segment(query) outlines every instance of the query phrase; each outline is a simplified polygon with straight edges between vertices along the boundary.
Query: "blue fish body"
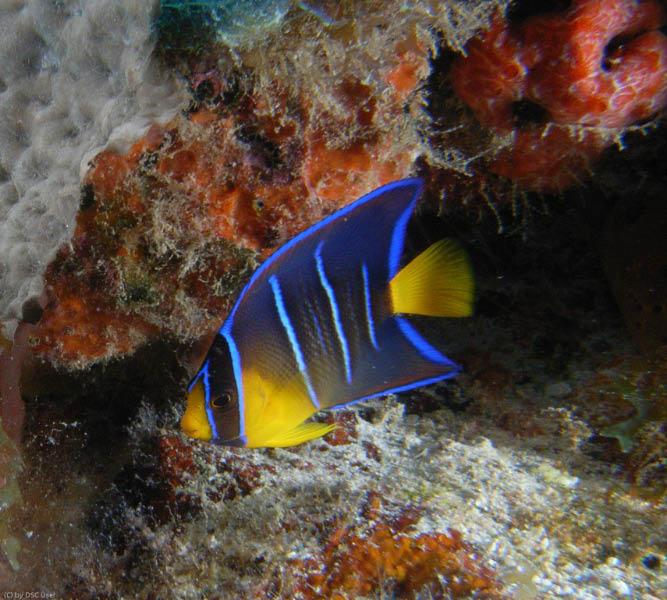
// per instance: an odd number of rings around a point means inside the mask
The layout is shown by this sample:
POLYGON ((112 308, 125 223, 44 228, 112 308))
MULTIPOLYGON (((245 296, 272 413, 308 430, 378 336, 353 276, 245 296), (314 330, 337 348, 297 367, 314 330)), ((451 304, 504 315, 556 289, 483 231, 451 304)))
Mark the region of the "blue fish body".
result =
POLYGON ((473 279, 464 253, 449 242, 438 243, 400 270, 407 224, 424 187, 420 179, 406 179, 383 186, 319 222, 278 249, 252 276, 218 333, 201 369, 190 383, 187 409, 182 421, 183 430, 193 437, 239 446, 286 446, 301 443, 327 432, 332 426, 305 422, 315 412, 439 381, 457 374, 459 367, 426 339, 406 315, 463 316, 471 313, 473 279), (449 284, 439 281, 449 273, 449 284))

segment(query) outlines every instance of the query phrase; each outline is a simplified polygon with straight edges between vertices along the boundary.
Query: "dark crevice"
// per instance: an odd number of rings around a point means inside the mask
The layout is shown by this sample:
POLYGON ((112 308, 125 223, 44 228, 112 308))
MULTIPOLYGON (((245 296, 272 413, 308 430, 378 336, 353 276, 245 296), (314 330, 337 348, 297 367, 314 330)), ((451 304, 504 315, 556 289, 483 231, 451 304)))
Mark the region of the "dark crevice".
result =
POLYGON ((533 16, 561 12, 568 10, 571 5, 571 0, 541 0, 539 3, 534 0, 517 0, 509 8, 507 14, 507 18, 510 23, 514 25, 518 24, 533 16))
POLYGON ((22 315, 21 320, 26 323, 35 324, 39 322, 43 314, 44 310, 38 298, 33 297, 25 301, 22 306, 22 315))
POLYGON ((80 202, 79 207, 81 211, 85 211, 93 206, 95 202, 94 187, 90 184, 84 184, 81 189, 80 202))
POLYGON ((640 32, 626 33, 622 33, 615 36, 609 41, 605 47, 601 63, 601 66, 604 71, 610 71, 615 68, 622 57, 624 46, 632 41, 645 34, 645 30, 640 32))
POLYGON ((277 145, 266 137, 255 127, 251 125, 242 125, 236 129, 236 137, 242 142, 249 145, 257 156, 261 161, 261 166, 268 169, 275 169, 280 167, 282 163, 280 149, 277 145))
POLYGON ((642 217, 646 211, 646 205, 644 201, 638 200, 638 201, 624 208, 624 220, 628 226, 636 224, 642 217))
POLYGON ((544 107, 532 101, 523 99, 512 103, 512 113, 515 126, 521 128, 537 125, 543 125, 549 121, 549 113, 544 107))
POLYGON ((210 80, 206 79, 194 88, 192 92, 195 102, 200 103, 212 100, 215 95, 215 88, 213 84, 210 80))

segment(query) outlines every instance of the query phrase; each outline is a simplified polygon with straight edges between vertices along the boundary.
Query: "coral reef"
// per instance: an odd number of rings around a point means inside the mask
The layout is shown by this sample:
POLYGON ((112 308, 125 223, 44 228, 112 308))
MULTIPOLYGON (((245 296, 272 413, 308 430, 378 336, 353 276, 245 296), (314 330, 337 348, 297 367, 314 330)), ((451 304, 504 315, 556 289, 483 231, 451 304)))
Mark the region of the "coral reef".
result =
POLYGON ((0 320, 21 318, 21 309, 25 301, 42 293, 42 274, 58 248, 70 239, 79 202, 80 174, 88 159, 106 145, 125 148, 152 122, 171 119, 186 99, 176 78, 151 57, 154 42, 150 30, 153 2, 136 3, 132 0, 95 0, 82 4, 76 0, 28 0, 16 2, 3 2, 0 8, 0 27, 4 33, 0 42, 0 227, 0 320))
MULTIPOLYGON (((63 81, 56 79, 75 115, 68 117, 81 132, 94 138, 75 155, 82 172, 82 186, 59 184, 57 194, 67 193, 67 201, 49 204, 66 207, 67 236, 60 230, 57 244, 12 245, 11 251, 22 255, 6 268, 17 277, 5 307, 16 317, 25 298, 38 292, 43 274, 54 298, 41 324, 37 351, 58 363, 76 367, 128 353, 158 334, 192 340, 206 333, 223 318, 226 307, 248 273, 272 248, 340 205, 385 182, 411 173, 417 157, 431 152, 421 132, 427 124, 420 88, 428 74, 436 37, 457 49, 487 20, 491 11, 506 4, 505 0, 481 0, 472 4, 461 0, 427 8, 421 1, 408 5, 400 2, 292 3, 286 14, 284 2, 211 3, 165 2, 154 27, 180 33, 186 48, 160 39, 160 61, 150 55, 147 19, 159 11, 147 3, 136 16, 122 3, 113 9, 100 0, 80 15, 71 12, 84 41, 58 63, 69 69, 63 81), (88 65, 76 63, 92 25, 104 20, 137 26, 147 37, 129 45, 126 54, 104 44, 98 49, 104 67, 91 69, 91 79, 107 71, 119 105, 137 115, 117 129, 115 102, 98 112, 94 103, 108 91, 102 83, 89 95, 88 65), (255 43, 235 43, 246 34, 250 7, 262 9, 252 17, 262 24, 282 14, 280 27, 268 27, 255 43), (203 19, 217 30, 240 27, 231 37, 221 34, 212 44, 198 42, 210 38, 188 35, 203 19), (76 111, 104 119, 106 138, 80 126, 76 111), (164 117, 183 99, 188 85, 192 101, 187 113, 169 121, 164 117), (131 73, 141 81, 129 90, 140 106, 123 101, 131 73), (138 142, 135 138, 150 116, 149 105, 157 122, 138 142), (36 255, 28 284, 20 266, 36 255), (83 73, 80 87, 66 83, 76 69, 83 73), (167 67, 181 73, 180 87, 174 85, 173 75, 161 75, 167 67), (124 66, 140 55, 144 60, 138 68, 124 66), (73 224, 74 196, 78 196, 79 212, 73 224), (172 27, 177 15, 181 25, 172 27), (54 259, 55 245, 62 243, 54 259)), ((29 201, 14 206, 16 227, 40 228, 17 213, 34 209, 29 201)), ((68 32, 69 3, 58 14, 68 32)), ((134 40, 131 33, 114 35, 114 40, 134 40)))
POLYGON ((304 560, 294 560, 290 566, 297 574, 292 593, 293 598, 342 600, 349 598, 373 596, 381 593, 405 599, 427 597, 435 599, 478 598, 499 598, 503 597, 491 570, 481 564, 477 553, 463 541, 459 532, 410 534, 418 518, 418 510, 410 507, 388 512, 379 495, 371 494, 357 526, 335 526, 320 555, 304 560))
POLYGON ((658 29, 666 23, 665 10, 657 0, 638 3, 633 0, 573 0, 567 9, 510 20, 497 14, 490 28, 466 45, 466 55, 455 61, 450 72, 452 84, 457 94, 472 110, 480 123, 504 139, 487 166, 492 172, 510 179, 526 189, 554 193, 577 183, 586 177, 603 149, 618 141, 628 126, 652 118, 667 105, 667 36, 658 29))
MULTIPOLYGON (((517 438, 478 411, 466 410, 455 415, 441 406, 432 413, 405 415, 401 403, 380 400, 355 415, 355 442, 334 445, 332 436, 302 448, 259 451, 214 447, 174 435, 175 411, 147 403, 129 415, 130 429, 90 405, 102 390, 89 390, 86 397, 65 409, 57 398, 41 402, 33 413, 42 425, 29 427, 40 464, 30 463, 26 493, 33 502, 20 575, 32 585, 74 597, 143 597, 150 593, 180 598, 346 598, 394 593, 395 597, 514 597, 602 596, 615 587, 652 600, 659 598, 660 569, 643 567, 664 551, 661 516, 652 503, 628 494, 599 461, 583 456, 578 449, 576 421, 564 414, 543 413, 525 400, 536 382, 526 382, 526 368, 515 376, 503 399, 523 422, 530 415, 542 428, 517 438), (63 480, 61 470, 71 463, 79 455, 76 472, 63 480), (62 518, 52 519, 53 503, 63 503, 62 518), (47 507, 37 499, 55 487, 47 507), (131 440, 130 451, 122 450, 123 435, 131 440), (366 446, 374 445, 376 459, 367 455, 366 446), (99 470, 106 458, 116 468, 99 470), (119 448, 110 457, 109 445, 119 448)), ((118 396, 127 395, 121 364, 105 377, 118 396)), ((178 386, 163 388, 151 381, 152 400, 163 393, 176 394, 178 386)), ((473 391, 474 403, 482 402, 482 390, 473 391)), ((112 410, 119 397, 113 397, 104 410, 112 410)), ((474 329, 484 339, 484 324, 474 329)))
MULTIPOLYGON (((513 2, 505 22, 503 0, 363 0, 292 2, 276 22, 260 13, 258 37, 244 29, 250 21, 221 23, 200 38, 189 35, 212 2, 162 2, 164 8, 187 7, 201 16, 180 20, 182 37, 163 37, 155 58, 150 38, 158 3, 24 0, 0 8, 10 36, 0 41, 8 89, 0 89, 0 112, 13 102, 0 142, 13 145, 27 122, 31 143, 23 152, 44 158, 43 171, 2 164, 20 196, 4 226, 31 267, 11 259, 11 285, 2 288, 1 317, 22 318, 18 327, 6 326, 0 365, 1 414, 21 448, 0 431, 0 590, 25 590, 68 598, 262 599, 383 597, 424 598, 661 598, 667 582, 665 555, 665 364, 662 322, 665 127, 629 134, 627 152, 605 152, 590 186, 549 198, 549 212, 535 209, 520 229, 499 235, 494 219, 478 218, 467 191, 490 181, 497 195, 488 197, 500 220, 512 215, 511 183, 484 168, 514 157, 520 186, 546 191, 569 185, 563 169, 582 175, 576 154, 594 162, 601 147, 656 108, 624 96, 614 119, 592 93, 556 97, 565 76, 580 63, 562 61, 563 44, 606 47, 604 68, 587 63, 588 82, 602 90, 644 69, 652 42, 660 42, 658 3, 609 1, 599 21, 588 19, 595 1, 550 2, 550 14, 537 14, 543 3, 513 2), (418 326, 442 343, 465 371, 451 382, 346 408, 322 417, 339 426, 325 437, 298 448, 255 450, 221 447, 186 439, 177 429, 187 381, 207 340, 252 269, 279 244, 332 210, 382 182, 414 171, 428 179, 428 198, 411 224, 407 244, 416 251, 443 237, 457 237, 470 252, 479 293, 474 320, 418 326), (455 58, 479 29, 499 41, 497 62, 481 72, 479 92, 520 78, 512 68, 535 67, 500 122, 487 122, 453 95, 451 74, 482 57, 481 41, 468 44, 469 58, 455 58), (45 156, 31 141, 52 132, 44 111, 31 100, 40 81, 79 129, 71 144, 58 134, 45 156), (58 196, 49 193, 61 180, 71 227, 55 257, 39 240, 43 206, 63 215, 58 196), (51 50, 27 61, 10 52, 13 43, 37 29, 51 50), (39 203, 25 189, 19 175, 40 172, 50 183, 39 203), (642 25, 628 36, 601 42, 611 32, 624 17, 642 25), (85 103, 91 80, 99 85, 85 124, 73 118, 85 103), (152 126, 144 129, 150 96, 164 89, 152 126), (189 88, 184 112, 165 120, 173 101, 189 88), (513 148, 533 148, 543 178, 513 148), (44 302, 23 301, 34 296, 47 261, 44 302), (30 87, 25 104, 14 92, 22 79, 30 87), (622 319, 645 352, 637 355, 622 319), (446 220, 434 212, 446 194, 446 220), (549 142, 562 159, 547 160, 549 142), (550 36, 549 55, 537 35, 550 36), (118 129, 126 106, 128 127, 118 129)), ((221 10, 287 6, 281 1, 215 2, 221 10)))
POLYGON ((186 115, 163 127, 155 126, 124 155, 108 149, 95 157, 85 180, 75 234, 49 266, 45 278, 55 300, 40 323, 36 350, 54 361, 76 366, 129 352, 157 333, 191 340, 217 327, 241 282, 270 250, 341 205, 377 186, 408 174, 423 145, 414 128, 406 127, 406 111, 417 110, 413 91, 428 72, 429 38, 416 36, 408 21, 405 30, 394 31, 396 54, 380 64, 369 63, 368 70, 379 73, 376 79, 347 76, 315 98, 304 90, 289 90, 278 80, 254 88, 246 81, 224 80, 216 69, 197 79, 197 89, 214 92, 186 115))
MULTIPOLYGON (((667 489, 667 474, 664 467, 667 462, 667 446, 665 436, 665 423, 667 419, 667 351, 664 349, 650 356, 632 354, 618 357, 608 364, 602 365, 596 375, 581 384, 573 395, 575 411, 590 424, 600 436, 616 439, 623 454, 619 456, 610 451, 606 451, 608 458, 614 457, 623 467, 629 481, 645 494, 654 493, 659 499, 667 489)), ((604 441, 595 439, 598 445, 605 449, 604 441)))

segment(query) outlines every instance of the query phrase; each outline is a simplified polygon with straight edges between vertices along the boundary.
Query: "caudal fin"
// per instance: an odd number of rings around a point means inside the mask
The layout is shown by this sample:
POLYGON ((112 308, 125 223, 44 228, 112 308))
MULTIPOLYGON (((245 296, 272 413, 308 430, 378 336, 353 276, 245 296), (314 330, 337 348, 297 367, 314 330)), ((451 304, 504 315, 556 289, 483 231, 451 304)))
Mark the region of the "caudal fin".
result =
POLYGON ((444 239, 433 244, 399 271, 389 283, 390 295, 394 313, 444 317, 463 317, 472 315, 474 289, 474 281, 472 271, 466 253, 454 240, 444 239))

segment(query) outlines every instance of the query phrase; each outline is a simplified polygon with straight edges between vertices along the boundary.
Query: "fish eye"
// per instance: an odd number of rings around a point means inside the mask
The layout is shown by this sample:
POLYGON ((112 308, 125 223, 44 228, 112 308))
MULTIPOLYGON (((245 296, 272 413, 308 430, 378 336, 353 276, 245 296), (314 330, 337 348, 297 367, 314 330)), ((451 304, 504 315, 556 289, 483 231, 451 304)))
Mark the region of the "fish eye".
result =
POLYGON ((228 392, 223 392, 222 394, 211 401, 211 406, 214 408, 223 410, 228 408, 231 404, 232 400, 232 395, 228 392))

